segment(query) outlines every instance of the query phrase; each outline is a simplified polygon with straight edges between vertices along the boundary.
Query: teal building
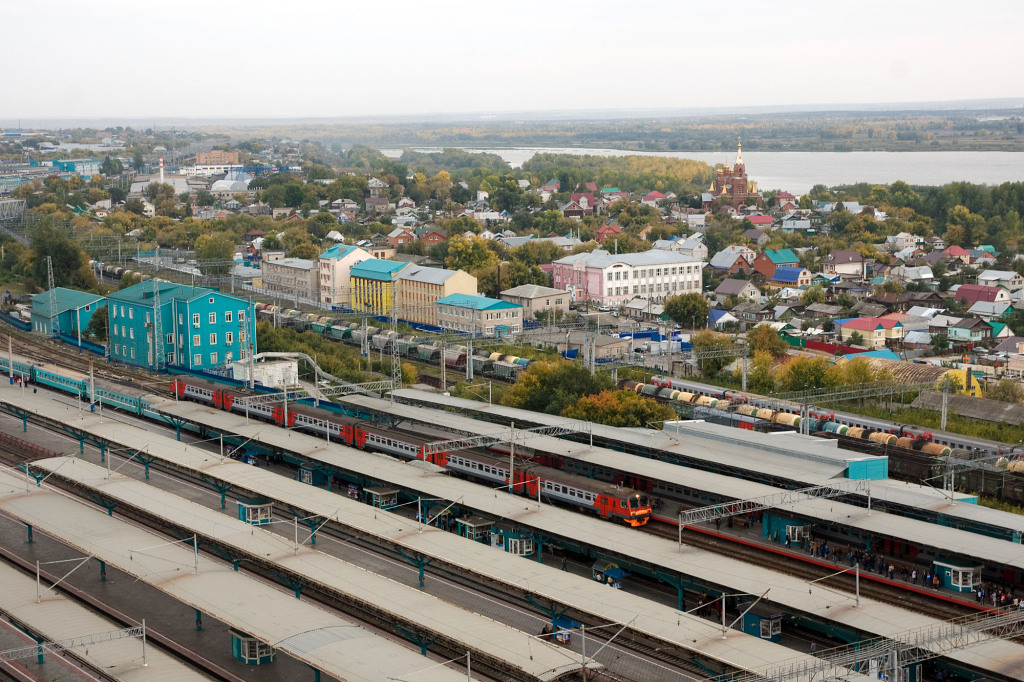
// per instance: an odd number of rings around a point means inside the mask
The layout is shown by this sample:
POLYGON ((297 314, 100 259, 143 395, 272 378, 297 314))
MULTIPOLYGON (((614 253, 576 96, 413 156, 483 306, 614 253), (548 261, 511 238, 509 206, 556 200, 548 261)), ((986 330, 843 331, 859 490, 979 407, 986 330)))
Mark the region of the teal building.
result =
MULTIPOLYGON (((55 287, 57 310, 56 318, 58 330, 63 337, 81 340, 83 333, 88 326, 94 313, 105 304, 105 296, 59 287, 55 287)), ((50 291, 32 296, 31 331, 52 337, 50 304, 50 291)))
MULTIPOLYGON (((254 304, 247 300, 207 288, 158 281, 161 337, 156 345, 165 365, 197 370, 209 370, 222 367, 242 358, 257 353, 254 304)), ((111 360, 147 368, 154 368, 153 341, 153 323, 156 310, 154 282, 149 280, 108 295, 109 351, 111 360)))

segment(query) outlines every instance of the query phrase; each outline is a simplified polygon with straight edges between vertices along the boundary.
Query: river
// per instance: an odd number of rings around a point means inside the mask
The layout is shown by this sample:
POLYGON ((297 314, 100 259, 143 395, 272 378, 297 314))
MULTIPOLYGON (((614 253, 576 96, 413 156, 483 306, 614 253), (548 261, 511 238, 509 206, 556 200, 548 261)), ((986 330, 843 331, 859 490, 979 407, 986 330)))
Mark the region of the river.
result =
MULTIPOLYGON (((831 186, 864 182, 886 184, 899 180, 915 185, 940 185, 956 181, 995 185, 1010 181, 1024 181, 1024 152, 780 152, 744 151, 744 159, 749 177, 763 190, 781 189, 797 194, 805 193, 816 183, 831 186)), ((518 167, 538 153, 590 154, 609 156, 642 155, 692 159, 712 164, 735 161, 735 152, 644 152, 609 149, 557 148, 532 148, 519 147, 495 149, 464 148, 467 152, 497 154, 514 167, 518 167)), ((402 154, 402 149, 381 149, 382 154, 397 158, 402 154)), ((441 148, 416 147, 416 151, 435 152, 441 148)))

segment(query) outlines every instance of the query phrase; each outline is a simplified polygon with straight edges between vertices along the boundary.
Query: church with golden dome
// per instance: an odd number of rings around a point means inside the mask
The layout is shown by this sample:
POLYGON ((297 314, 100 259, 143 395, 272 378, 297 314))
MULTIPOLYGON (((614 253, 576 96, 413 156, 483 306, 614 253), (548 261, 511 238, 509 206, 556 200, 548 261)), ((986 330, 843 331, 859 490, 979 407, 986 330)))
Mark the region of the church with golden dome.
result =
POLYGON ((744 205, 752 204, 761 205, 762 197, 757 191, 755 182, 748 180, 744 160, 743 162, 741 140, 738 140, 735 163, 731 166, 724 164, 716 169, 716 175, 708 191, 702 194, 702 209, 711 210, 724 204, 730 205, 738 209, 744 205))

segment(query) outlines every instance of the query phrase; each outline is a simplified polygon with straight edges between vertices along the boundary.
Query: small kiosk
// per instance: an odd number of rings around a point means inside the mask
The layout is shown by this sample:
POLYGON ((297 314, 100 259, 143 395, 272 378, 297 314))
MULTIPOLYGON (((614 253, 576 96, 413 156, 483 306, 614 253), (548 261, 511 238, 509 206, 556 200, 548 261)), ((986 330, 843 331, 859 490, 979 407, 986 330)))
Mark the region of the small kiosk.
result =
POLYGON ((781 641, 782 631, 782 615, 773 608, 759 602, 747 610, 751 603, 747 602, 737 605, 741 613, 745 610, 742 620, 742 631, 755 637, 777 643, 781 641))
POLYGON ((534 554, 534 539, 527 533, 507 523, 500 523, 491 525, 490 540, 491 546, 511 554, 519 556, 529 556, 534 554))
POLYGON ((592 576, 594 580, 602 584, 608 585, 617 589, 621 589, 624 579, 630 577, 631 574, 620 568, 616 563, 600 559, 592 564, 592 576))
POLYGON ((473 515, 457 519, 458 529, 458 534, 468 539, 485 544, 490 544, 491 530, 493 524, 493 520, 480 516, 473 515))
POLYGON ((372 506, 380 509, 389 510, 398 506, 398 489, 381 486, 363 489, 367 503, 372 506))
POLYGON ((934 560, 933 564, 934 572, 938 577, 942 586, 958 592, 970 592, 975 591, 982 581, 982 573, 984 565, 972 562, 948 559, 939 557, 934 560))
POLYGON ((297 475, 299 481, 303 483, 317 487, 323 487, 327 482, 327 476, 323 470, 317 465, 308 463, 300 466, 297 475))
POLYGON ((238 501, 238 519, 253 525, 263 525, 271 522, 273 518, 273 501, 255 500, 238 501))
POLYGON ((261 665, 271 663, 275 660, 276 652, 271 646, 246 633, 231 628, 230 632, 232 649, 232 656, 243 663, 249 665, 261 665))

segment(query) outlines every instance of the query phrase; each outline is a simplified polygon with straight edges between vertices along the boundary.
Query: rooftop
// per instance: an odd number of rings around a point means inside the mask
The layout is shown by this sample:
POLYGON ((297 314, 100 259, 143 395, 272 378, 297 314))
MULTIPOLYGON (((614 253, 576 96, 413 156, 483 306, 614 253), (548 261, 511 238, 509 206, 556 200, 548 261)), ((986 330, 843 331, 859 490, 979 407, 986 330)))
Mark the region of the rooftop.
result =
POLYGON ((396 273, 410 265, 407 263, 403 263, 377 259, 369 259, 352 266, 350 270, 350 276, 355 277, 385 281, 392 281, 396 273))
POLYGON ((299 270, 310 270, 318 268, 318 263, 315 261, 297 258, 285 258, 281 259, 273 260, 264 263, 264 267, 269 266, 292 268, 299 270))
POLYGON ((401 270, 395 279, 432 284, 442 284, 461 271, 430 267, 413 264, 408 264, 408 267, 401 270))
POLYGON ((532 284, 525 284, 520 286, 511 288, 500 292, 500 295, 505 296, 528 298, 536 298, 542 296, 550 296, 568 293, 563 290, 532 284))
MULTIPOLYGON (((55 292, 57 303, 57 314, 70 310, 74 310, 103 300, 104 296, 60 287, 56 287, 55 292)), ((32 312, 38 315, 47 316, 51 315, 49 296, 49 291, 32 296, 32 312)))
POLYGON ((452 294, 435 301, 439 305, 446 305, 477 310, 489 310, 521 308, 522 306, 502 300, 489 298, 484 296, 472 296, 464 294, 452 294))
POLYGON ((589 267, 604 268, 614 265, 641 266, 700 262, 688 255, 669 251, 654 249, 644 252, 614 255, 605 250, 597 249, 592 252, 576 254, 559 259, 555 263, 565 265, 572 265, 581 261, 589 267))

